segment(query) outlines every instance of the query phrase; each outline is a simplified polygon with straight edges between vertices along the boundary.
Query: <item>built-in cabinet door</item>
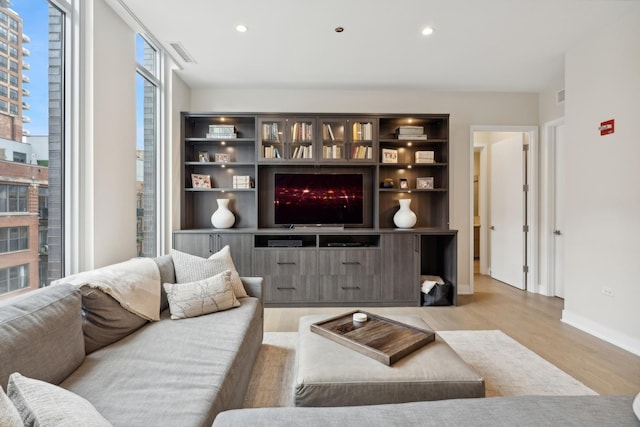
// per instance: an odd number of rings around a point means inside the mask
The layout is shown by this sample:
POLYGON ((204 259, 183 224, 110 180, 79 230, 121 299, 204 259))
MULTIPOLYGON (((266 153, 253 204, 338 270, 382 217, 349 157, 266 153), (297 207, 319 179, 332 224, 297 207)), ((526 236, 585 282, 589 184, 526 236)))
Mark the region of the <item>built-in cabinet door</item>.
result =
POLYGON ((318 300, 317 272, 317 256, 315 248, 311 249, 289 248, 284 249, 256 248, 254 254, 254 266, 253 270, 255 275, 263 277, 264 281, 264 303, 270 303, 313 302, 318 300))
POLYGON ((327 302, 345 302, 374 301, 380 298, 380 261, 381 256, 379 248, 371 249, 338 249, 328 248, 319 250, 318 266, 320 286, 320 300, 327 302))
POLYGON ((226 245, 229 245, 232 258, 235 266, 240 276, 252 276, 252 235, 243 233, 212 233, 208 232, 198 233, 193 233, 174 233, 173 247, 177 250, 204 258, 207 258, 221 249, 226 245))
POLYGON ((386 301, 401 302, 405 302, 410 305, 420 305, 419 262, 419 244, 418 235, 411 233, 404 234, 400 231, 398 234, 388 233, 383 235, 384 262, 382 280, 382 299, 386 301))

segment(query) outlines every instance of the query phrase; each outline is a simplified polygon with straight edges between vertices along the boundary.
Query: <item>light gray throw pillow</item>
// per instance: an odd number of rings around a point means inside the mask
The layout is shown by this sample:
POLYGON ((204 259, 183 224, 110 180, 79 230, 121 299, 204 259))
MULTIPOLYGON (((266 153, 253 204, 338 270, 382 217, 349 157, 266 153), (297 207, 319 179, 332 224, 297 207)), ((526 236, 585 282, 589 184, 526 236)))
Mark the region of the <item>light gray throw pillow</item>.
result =
POLYGON ((5 427, 23 427, 23 423, 21 417, 19 413, 11 401, 8 397, 4 392, 4 391, 0 386, 0 426, 5 427))
POLYGON ((640 393, 637 394, 635 398, 632 405, 634 413, 636 413, 635 414, 639 421, 640 419, 640 393))
POLYGON ((187 283, 205 279, 213 276, 226 270, 230 270, 231 274, 231 281, 236 297, 240 298, 248 296, 233 262, 230 251, 230 247, 228 245, 212 255, 207 259, 175 250, 171 250, 175 271, 176 279, 177 283, 187 283))
POLYGON ((230 279, 230 271, 227 270, 212 277, 205 279, 189 283, 172 284, 168 283, 163 285, 167 294, 172 319, 180 319, 199 316, 205 314, 226 310, 240 305, 235 295, 230 279))
POLYGON ((92 404, 85 399, 69 391, 55 385, 46 382, 25 377, 15 372, 10 376, 7 394, 20 414, 25 427, 53 426, 64 427, 90 426, 95 427, 112 427, 109 422, 99 414, 92 404))

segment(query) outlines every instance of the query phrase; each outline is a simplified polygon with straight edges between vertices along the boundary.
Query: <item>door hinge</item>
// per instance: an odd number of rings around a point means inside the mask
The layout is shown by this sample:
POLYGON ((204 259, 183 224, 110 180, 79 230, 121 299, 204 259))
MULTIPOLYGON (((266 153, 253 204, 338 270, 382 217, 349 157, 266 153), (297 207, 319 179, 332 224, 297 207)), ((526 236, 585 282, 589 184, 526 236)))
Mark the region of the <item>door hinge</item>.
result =
POLYGON ((523 151, 529 151, 529 144, 523 144, 523 151))
POLYGON ((524 184, 523 187, 523 192, 528 192, 529 190, 529 186, 528 184, 524 184))
POLYGON ((527 233, 528 231, 529 233, 529 227, 528 225, 524 225, 523 228, 523 232, 527 233))
POLYGON ((523 265, 523 273, 527 273, 529 272, 529 268, 526 264, 524 267, 523 265))

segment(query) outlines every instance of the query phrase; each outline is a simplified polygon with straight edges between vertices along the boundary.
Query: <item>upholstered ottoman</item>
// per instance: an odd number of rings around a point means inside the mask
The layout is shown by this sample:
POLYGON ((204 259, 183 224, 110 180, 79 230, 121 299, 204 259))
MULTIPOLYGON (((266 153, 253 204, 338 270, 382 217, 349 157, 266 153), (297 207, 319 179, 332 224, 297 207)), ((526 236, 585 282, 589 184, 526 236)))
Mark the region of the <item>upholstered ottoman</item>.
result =
MULTIPOLYGON (((408 355, 389 366, 310 331, 311 324, 333 316, 314 315, 301 317, 299 324, 298 345, 296 353, 296 367, 294 389, 294 402, 296 406, 345 406, 366 405, 461 398, 485 397, 484 379, 468 365, 437 335, 435 341, 408 355)), ((430 330, 429 326, 418 316, 384 316, 420 328, 430 330)))

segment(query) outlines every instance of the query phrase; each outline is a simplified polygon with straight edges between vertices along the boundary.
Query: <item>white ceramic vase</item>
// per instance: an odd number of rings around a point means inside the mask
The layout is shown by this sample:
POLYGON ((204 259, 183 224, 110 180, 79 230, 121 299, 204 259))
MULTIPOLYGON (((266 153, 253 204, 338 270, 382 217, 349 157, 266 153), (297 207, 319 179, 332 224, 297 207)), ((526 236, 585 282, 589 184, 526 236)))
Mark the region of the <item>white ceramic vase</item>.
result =
POLYGON ((400 209, 396 212, 393 218, 394 225, 399 228, 411 228, 415 225, 417 221, 417 217, 415 213, 410 209, 411 199, 399 199, 400 209))
POLYGON ((228 207, 229 203, 229 199, 217 199, 218 209, 211 215, 211 222, 214 227, 222 229, 231 228, 235 222, 235 218, 234 214, 230 211, 228 207))

